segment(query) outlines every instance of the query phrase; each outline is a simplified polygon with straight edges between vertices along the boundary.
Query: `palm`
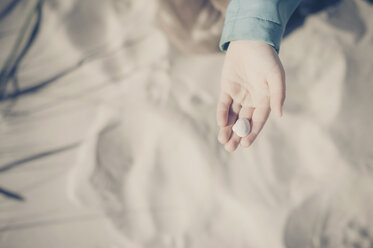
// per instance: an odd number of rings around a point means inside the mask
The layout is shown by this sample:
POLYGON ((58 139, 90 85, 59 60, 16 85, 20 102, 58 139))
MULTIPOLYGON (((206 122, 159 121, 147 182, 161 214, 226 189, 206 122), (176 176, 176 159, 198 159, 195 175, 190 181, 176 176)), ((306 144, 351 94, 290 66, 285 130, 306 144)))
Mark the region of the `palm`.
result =
POLYGON ((218 138, 221 143, 225 145, 226 150, 233 151, 237 148, 239 144, 246 147, 250 146, 263 127, 269 115, 271 109, 275 111, 280 116, 282 112, 282 106, 285 95, 285 87, 284 72, 280 61, 276 53, 273 48, 265 43, 256 41, 232 41, 228 49, 222 73, 220 96, 218 106, 217 118, 220 129, 218 138), (248 136, 241 138, 232 132, 232 126, 238 118, 244 118, 249 119, 252 127, 251 131, 248 136))

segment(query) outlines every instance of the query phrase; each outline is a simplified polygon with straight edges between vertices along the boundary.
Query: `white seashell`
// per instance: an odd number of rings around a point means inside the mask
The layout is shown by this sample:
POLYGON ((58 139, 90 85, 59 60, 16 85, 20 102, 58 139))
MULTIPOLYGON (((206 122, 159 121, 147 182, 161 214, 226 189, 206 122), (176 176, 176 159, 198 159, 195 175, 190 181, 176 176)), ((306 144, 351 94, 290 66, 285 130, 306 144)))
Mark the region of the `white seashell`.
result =
POLYGON ((240 137, 244 137, 248 135, 251 129, 251 128, 249 120, 245 119, 238 119, 234 125, 232 127, 233 132, 235 133, 240 137))

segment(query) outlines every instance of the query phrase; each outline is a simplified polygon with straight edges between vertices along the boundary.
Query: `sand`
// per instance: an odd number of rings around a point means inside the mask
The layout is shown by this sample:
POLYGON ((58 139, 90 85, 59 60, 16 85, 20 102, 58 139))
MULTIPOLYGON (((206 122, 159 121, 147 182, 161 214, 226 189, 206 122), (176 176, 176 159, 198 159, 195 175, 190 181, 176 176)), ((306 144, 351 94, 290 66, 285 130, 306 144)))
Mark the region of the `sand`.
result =
MULTIPOLYGON (((309 18, 306 23, 283 41, 280 55, 287 74, 287 95, 283 118, 271 117, 253 147, 229 154, 218 144, 215 111, 223 54, 194 55, 181 53, 169 43, 154 21, 157 9, 156 3, 143 0, 130 1, 114 6, 104 1, 71 1, 46 1, 40 34, 19 68, 18 79, 21 88, 31 87, 63 71, 69 71, 39 91, 24 95, 15 101, 9 100, 0 103, 0 188, 4 193, 0 194, 0 247, 132 247, 136 248, 179 247, 201 248, 232 247, 310 247, 314 245, 333 247, 350 247, 357 242, 368 244, 373 236, 372 201, 373 143, 372 114, 373 23, 372 19, 373 7, 365 2, 345 0, 341 4, 309 18)), ((29 11, 31 3, 18 5, 11 15, 0 21, 1 40, 0 44, 2 65, 10 50, 22 23, 19 16, 29 11)))

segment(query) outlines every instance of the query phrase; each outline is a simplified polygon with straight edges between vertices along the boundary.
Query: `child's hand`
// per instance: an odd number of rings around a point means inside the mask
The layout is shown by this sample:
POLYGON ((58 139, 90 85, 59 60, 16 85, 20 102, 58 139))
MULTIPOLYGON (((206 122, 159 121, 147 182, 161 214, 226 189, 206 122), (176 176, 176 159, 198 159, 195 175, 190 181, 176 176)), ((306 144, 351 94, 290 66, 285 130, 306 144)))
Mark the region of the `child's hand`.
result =
POLYGON ((220 128, 218 139, 224 145, 227 151, 234 151, 240 144, 245 147, 250 146, 263 127, 271 110, 275 112, 278 116, 282 116, 282 107, 285 97, 285 74, 280 60, 274 48, 264 42, 245 40, 231 41, 226 54, 222 74, 220 96, 217 109, 217 121, 220 128), (251 126, 251 132, 245 137, 241 138, 232 132, 232 127, 238 117, 249 119, 251 126))

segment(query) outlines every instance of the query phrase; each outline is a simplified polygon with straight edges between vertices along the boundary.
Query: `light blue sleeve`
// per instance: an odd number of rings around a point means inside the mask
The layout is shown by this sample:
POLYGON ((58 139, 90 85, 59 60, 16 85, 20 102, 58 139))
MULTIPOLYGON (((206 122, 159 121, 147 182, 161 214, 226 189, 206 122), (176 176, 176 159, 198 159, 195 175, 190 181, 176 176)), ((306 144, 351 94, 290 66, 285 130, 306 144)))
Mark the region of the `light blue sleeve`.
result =
POLYGON ((223 31, 221 37, 219 45, 221 51, 226 51, 229 45, 229 42, 235 40, 256 40, 265 42, 274 47, 278 53, 287 22, 301 0, 231 0, 227 8, 223 31))

